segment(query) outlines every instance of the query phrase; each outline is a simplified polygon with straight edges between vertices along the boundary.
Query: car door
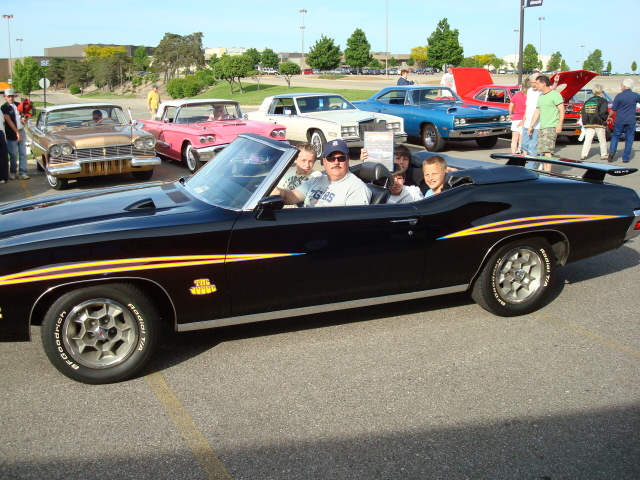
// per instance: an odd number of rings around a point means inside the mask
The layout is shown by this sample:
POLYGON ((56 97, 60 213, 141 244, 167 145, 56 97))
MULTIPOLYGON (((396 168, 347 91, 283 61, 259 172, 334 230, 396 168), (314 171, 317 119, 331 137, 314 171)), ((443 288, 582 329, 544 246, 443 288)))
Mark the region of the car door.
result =
POLYGON ((386 92, 376 99, 380 107, 377 111, 386 114, 394 115, 404 119, 404 127, 407 134, 415 136, 420 136, 419 126, 421 121, 416 115, 415 110, 411 104, 411 95, 409 90, 403 89, 394 89, 386 92))
POLYGON ((243 212, 234 226, 230 240, 228 258, 241 254, 286 255, 257 261, 231 262, 226 263, 233 315, 243 315, 305 307, 410 292, 417 289, 421 281, 425 264, 424 226, 418 211, 410 204, 391 205, 387 204, 351 207, 291 208, 276 210, 273 220, 258 220, 254 211, 243 212))

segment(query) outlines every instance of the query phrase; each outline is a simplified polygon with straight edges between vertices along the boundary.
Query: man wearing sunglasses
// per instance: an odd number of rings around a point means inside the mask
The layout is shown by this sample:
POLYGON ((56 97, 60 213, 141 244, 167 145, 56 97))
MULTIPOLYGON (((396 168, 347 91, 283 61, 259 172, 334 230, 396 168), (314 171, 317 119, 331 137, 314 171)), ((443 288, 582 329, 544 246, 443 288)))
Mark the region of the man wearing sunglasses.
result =
POLYGON ((347 144, 342 140, 332 140, 326 144, 323 154, 323 165, 327 174, 310 179, 293 190, 289 190, 282 188, 275 188, 271 195, 281 195, 286 205, 304 203, 304 207, 322 207, 360 205, 368 205, 371 197, 371 192, 362 181, 349 171, 349 154, 347 144))

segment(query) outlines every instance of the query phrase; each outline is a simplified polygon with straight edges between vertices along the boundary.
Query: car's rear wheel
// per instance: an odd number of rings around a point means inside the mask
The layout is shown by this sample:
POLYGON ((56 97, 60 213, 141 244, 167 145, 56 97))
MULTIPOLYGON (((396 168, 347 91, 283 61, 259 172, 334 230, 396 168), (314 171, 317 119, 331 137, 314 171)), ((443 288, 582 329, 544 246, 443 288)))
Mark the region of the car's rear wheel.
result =
POLYGON ((137 171, 133 171, 132 174, 136 180, 141 181, 145 181, 150 180, 153 174, 153 169, 149 169, 151 170, 137 171))
POLYGON ((186 142, 182 149, 182 160, 190 171, 191 173, 195 173, 202 165, 202 162, 199 162, 194 153, 194 150, 191 144, 186 142))
POLYGON ((310 143, 314 145, 316 149, 316 154, 318 158, 321 158, 326 144, 326 139, 322 131, 318 130, 314 130, 310 138, 310 143))
POLYGON ((50 186, 55 190, 62 190, 66 188, 68 184, 68 179, 64 178, 59 178, 51 175, 47 175, 47 180, 50 186))
POLYGON ((422 141, 424 146, 427 151, 434 152, 442 151, 444 148, 445 142, 442 138, 437 129, 433 124, 428 124, 423 127, 422 132, 422 141))
POLYGON ((139 289, 129 284, 115 284, 82 288, 65 293, 56 300, 45 315, 41 332, 44 349, 50 361, 62 373, 73 380, 93 384, 104 384, 125 380, 136 374, 149 359, 157 343, 159 331, 159 316, 156 308, 139 289))
POLYGON ((542 238, 523 238, 511 242, 498 249, 490 258, 473 286, 472 297, 481 307, 494 314, 501 316, 514 316, 527 314, 540 308, 545 300, 553 283, 555 276, 555 256, 548 242, 542 238))
POLYGON ((485 137, 477 138, 476 141, 477 145, 481 148, 487 149, 492 148, 496 145, 498 140, 498 136, 487 136, 489 137, 485 137))

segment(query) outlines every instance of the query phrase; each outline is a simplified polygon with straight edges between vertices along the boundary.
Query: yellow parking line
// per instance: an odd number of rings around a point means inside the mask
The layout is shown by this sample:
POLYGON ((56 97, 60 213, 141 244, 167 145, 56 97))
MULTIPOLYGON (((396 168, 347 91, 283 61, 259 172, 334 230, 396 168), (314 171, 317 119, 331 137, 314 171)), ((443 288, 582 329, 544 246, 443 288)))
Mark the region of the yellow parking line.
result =
POLYGON ((202 434, 198 429, 188 413, 174 394, 160 373, 151 366, 148 369, 148 373, 145 377, 152 390, 160 401, 201 465, 207 473, 211 480, 233 480, 213 449, 202 434))
MULTIPOLYGON (((32 196, 26 182, 26 180, 19 179, 21 186, 25 194, 25 198, 29 198, 32 196)), ((18 178, 20 177, 15 177, 18 178)))
POLYGON ((634 349, 614 341, 607 339, 587 330, 581 328, 554 317, 540 312, 536 312, 532 314, 537 317, 592 340, 602 344, 610 348, 635 357, 640 359, 640 351, 634 349))

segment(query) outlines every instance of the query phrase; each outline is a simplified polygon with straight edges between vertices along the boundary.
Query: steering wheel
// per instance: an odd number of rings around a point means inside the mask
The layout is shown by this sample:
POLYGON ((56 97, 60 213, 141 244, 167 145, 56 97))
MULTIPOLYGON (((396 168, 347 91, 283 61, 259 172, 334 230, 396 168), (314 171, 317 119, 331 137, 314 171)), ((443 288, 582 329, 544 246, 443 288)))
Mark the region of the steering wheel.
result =
POLYGON ((342 108, 338 105, 334 105, 329 107, 329 110, 338 110, 342 108))
POLYGON ((114 119, 110 117, 105 117, 103 118, 102 118, 95 123, 100 124, 104 121, 107 120, 113 121, 111 122, 116 123, 115 119, 114 119))

